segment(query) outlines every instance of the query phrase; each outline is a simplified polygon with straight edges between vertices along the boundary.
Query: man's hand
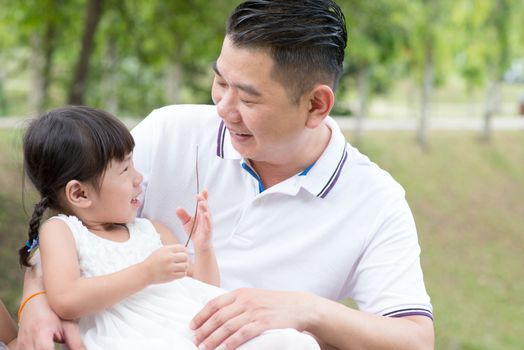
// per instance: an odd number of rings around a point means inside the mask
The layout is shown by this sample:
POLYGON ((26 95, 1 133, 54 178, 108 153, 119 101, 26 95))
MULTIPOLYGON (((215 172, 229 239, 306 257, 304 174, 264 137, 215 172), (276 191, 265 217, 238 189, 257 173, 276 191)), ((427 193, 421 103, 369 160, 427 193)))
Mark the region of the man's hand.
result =
POLYGON ((293 328, 303 332, 307 327, 307 321, 308 294, 297 292, 277 292, 254 289, 239 289, 232 292, 219 296, 208 303, 193 319, 190 327, 195 330, 195 340, 200 349, 213 349, 221 345, 220 349, 234 349, 254 337, 269 329, 282 328, 293 328))
POLYGON ((19 349, 30 350, 54 350, 54 342, 64 343, 72 350, 76 350, 85 349, 81 339, 77 324, 71 321, 61 321, 58 317, 50 308, 45 297, 43 296, 34 299, 24 307, 21 317, 17 344, 19 349))

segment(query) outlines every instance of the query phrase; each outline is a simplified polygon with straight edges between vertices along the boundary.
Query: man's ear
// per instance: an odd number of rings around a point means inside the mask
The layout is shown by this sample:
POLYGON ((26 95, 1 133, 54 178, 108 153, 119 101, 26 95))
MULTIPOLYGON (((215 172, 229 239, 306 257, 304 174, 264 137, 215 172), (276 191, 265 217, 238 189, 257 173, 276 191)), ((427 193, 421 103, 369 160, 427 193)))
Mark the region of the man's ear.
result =
POLYGON ((308 94, 309 102, 308 118, 306 122, 306 127, 312 128, 316 128, 324 119, 328 115, 332 108, 334 104, 334 94, 332 89, 327 85, 322 84, 314 87, 308 94))
POLYGON ((66 184, 65 189, 65 198, 68 203, 73 206, 79 208, 86 208, 90 206, 92 202, 90 198, 90 194, 93 190, 91 186, 87 186, 87 185, 77 180, 71 180, 66 184))

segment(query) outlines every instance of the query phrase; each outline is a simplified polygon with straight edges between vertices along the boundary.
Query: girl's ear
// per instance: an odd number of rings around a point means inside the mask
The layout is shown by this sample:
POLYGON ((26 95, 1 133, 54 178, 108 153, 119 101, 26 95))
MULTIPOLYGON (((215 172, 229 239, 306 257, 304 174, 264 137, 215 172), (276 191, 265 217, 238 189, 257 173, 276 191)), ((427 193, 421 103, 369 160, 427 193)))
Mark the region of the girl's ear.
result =
POLYGON ((90 193, 93 189, 85 184, 77 180, 71 180, 66 184, 65 189, 65 198, 67 202, 74 207, 81 208, 85 208, 89 207, 92 203, 90 197, 90 193))
POLYGON ((306 127, 311 128, 316 128, 321 123, 331 110, 334 104, 334 94, 332 89, 327 85, 316 85, 309 93, 309 103, 308 118, 306 122, 306 127))

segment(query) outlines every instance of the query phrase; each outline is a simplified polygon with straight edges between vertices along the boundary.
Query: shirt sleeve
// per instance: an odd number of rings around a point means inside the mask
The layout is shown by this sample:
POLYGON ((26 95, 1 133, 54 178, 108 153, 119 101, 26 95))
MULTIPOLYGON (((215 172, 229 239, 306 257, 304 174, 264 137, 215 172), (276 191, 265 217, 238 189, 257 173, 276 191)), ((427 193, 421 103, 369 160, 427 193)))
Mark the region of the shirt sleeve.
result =
POLYGON ((429 297, 425 288, 422 270, 420 264, 420 250, 415 223, 410 209, 403 195, 396 197, 384 206, 374 226, 374 231, 370 236, 352 280, 354 285, 352 297, 362 311, 385 316, 398 317, 413 315, 422 315, 432 318, 432 309, 429 297))

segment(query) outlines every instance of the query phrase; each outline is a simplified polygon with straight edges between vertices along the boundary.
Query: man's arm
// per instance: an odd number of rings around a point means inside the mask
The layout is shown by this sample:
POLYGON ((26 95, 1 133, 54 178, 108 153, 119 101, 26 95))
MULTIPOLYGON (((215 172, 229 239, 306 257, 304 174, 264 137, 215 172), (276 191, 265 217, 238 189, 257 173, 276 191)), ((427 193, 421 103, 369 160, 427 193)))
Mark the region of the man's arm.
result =
POLYGON ((313 322, 307 323, 306 330, 316 336, 324 342, 339 349, 434 349, 434 333, 432 320, 426 316, 407 316, 398 318, 373 315, 349 308, 339 303, 319 297, 310 295, 312 308, 309 320, 313 322))
POLYGON ((2 302, 0 300, 0 341, 5 343, 9 343, 16 338, 16 333, 17 333, 15 325, 7 310, 2 302))
MULTIPOLYGON (((223 343, 227 349, 233 348, 268 329, 290 327, 313 334, 322 343, 341 349, 432 349, 434 341, 433 325, 431 319, 425 316, 407 316, 400 318, 379 316, 352 309, 333 301, 306 292, 275 292, 252 289, 241 289, 218 297, 210 302, 193 319, 197 342, 204 344, 206 349, 211 349, 223 343)), ((402 196, 385 208, 383 219, 378 220, 377 229, 367 245, 353 276, 358 279, 353 282, 352 293, 361 306, 367 304, 367 311, 372 307, 376 310, 392 309, 406 305, 406 300, 410 300, 413 305, 430 303, 426 295, 419 263, 419 249, 414 222, 408 206, 402 196), (376 305, 380 301, 383 305, 376 305)), ((430 305, 426 313, 430 315, 430 305)))
MULTIPOLYGON (((78 328, 75 323, 68 321, 61 321, 55 313, 51 309, 47 301, 47 295, 43 294, 32 299, 25 306, 19 321, 18 344, 18 349, 32 350, 36 349, 41 350, 54 350, 54 341, 68 344, 69 349, 84 349, 78 328)), ((24 280, 23 301, 30 295, 44 289, 42 277, 37 274, 36 268, 28 268, 25 273, 24 280)))
POLYGON ((240 289, 233 292, 220 296, 209 303, 194 317, 191 327, 196 330, 196 341, 205 349, 212 349, 222 344, 225 349, 233 349, 266 330, 277 328, 293 328, 311 333, 327 348, 352 349, 434 349, 434 333, 432 320, 425 316, 411 316, 396 318, 373 315, 352 309, 336 302, 307 293, 295 292, 276 292, 253 289, 240 289))

